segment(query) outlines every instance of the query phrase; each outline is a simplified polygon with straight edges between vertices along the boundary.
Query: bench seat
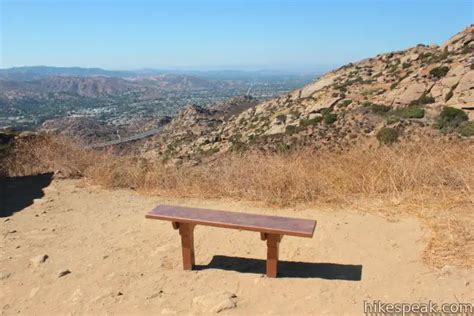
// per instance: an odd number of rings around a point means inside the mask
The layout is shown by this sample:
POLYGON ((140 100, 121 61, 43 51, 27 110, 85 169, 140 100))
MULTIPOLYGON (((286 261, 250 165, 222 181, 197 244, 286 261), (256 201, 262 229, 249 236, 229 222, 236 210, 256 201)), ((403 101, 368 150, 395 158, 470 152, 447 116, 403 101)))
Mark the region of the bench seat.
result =
POLYGON ((193 233, 195 225, 201 225, 235 229, 260 232, 262 240, 267 240, 267 276, 272 277, 276 277, 277 273, 278 251, 280 241, 284 235, 312 238, 317 222, 313 220, 243 213, 177 206, 165 205, 159 205, 147 214, 146 218, 153 219, 166 220, 172 222, 173 228, 178 229, 181 236, 183 257, 183 268, 190 271, 194 265, 194 242, 193 233))

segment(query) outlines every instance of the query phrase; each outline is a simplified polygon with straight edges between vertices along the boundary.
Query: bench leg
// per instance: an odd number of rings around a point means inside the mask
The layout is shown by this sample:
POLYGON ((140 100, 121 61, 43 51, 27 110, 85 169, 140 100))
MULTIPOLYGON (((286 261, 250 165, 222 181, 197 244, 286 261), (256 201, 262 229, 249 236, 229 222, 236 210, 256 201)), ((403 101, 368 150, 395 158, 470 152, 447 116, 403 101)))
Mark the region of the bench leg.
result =
POLYGON ((183 265, 183 270, 192 270, 195 264, 194 243, 194 238, 193 234, 194 230, 194 225, 186 223, 173 223, 173 227, 178 227, 181 238, 182 249, 183 265))
POLYGON ((277 277, 277 268, 279 257, 279 245, 282 236, 277 234, 262 234, 261 237, 264 241, 266 238, 267 246, 267 252, 266 271, 267 277, 273 278, 277 277))

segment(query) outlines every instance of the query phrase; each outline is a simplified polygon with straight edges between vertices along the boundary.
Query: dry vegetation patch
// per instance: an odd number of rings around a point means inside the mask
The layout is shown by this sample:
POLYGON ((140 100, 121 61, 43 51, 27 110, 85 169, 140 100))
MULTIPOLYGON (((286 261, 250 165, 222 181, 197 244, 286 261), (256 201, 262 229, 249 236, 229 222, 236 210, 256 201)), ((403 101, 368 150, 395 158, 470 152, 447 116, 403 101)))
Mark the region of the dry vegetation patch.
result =
POLYGON ((110 151, 91 151, 65 138, 53 138, 44 136, 18 139, 14 149, 4 164, 9 175, 25 175, 51 171, 59 172, 64 176, 83 176, 90 182, 109 188, 132 188, 145 193, 181 197, 228 198, 259 202, 274 206, 313 205, 324 203, 339 207, 359 208, 356 205, 364 205, 364 211, 376 211, 388 216, 413 215, 422 219, 433 232, 424 255, 426 262, 435 266, 450 264, 473 267, 474 235, 472 228, 474 221, 474 201, 472 191, 474 183, 474 142, 467 140, 450 142, 426 139, 415 142, 405 142, 389 146, 354 148, 341 152, 301 150, 285 153, 248 152, 241 154, 231 154, 218 160, 196 166, 172 166, 134 156, 119 156, 110 151), (376 200, 380 203, 358 203, 358 202, 376 200))

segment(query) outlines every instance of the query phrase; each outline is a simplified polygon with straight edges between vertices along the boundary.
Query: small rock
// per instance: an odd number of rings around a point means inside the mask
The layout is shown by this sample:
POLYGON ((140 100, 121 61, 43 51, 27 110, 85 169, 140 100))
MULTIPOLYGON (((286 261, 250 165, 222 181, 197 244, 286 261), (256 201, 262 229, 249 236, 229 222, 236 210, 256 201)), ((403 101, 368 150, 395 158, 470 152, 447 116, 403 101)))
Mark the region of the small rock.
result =
POLYGON ((468 282, 467 280, 465 283, 465 286, 469 286, 470 284, 469 280, 468 282))
POLYGON ((9 233, 7 234, 12 234, 17 233, 17 230, 12 230, 7 232, 9 233))
POLYGON ((67 269, 65 270, 63 270, 58 273, 58 278, 65 276, 71 273, 71 271, 67 269))
POLYGON ((7 218, 3 221, 6 222, 10 221, 10 218, 7 218))
POLYGON ((72 302, 75 303, 79 302, 82 298, 83 297, 83 293, 82 293, 81 289, 76 289, 74 293, 72 294, 71 299, 72 302))
POLYGON ((117 294, 117 296, 122 296, 123 294, 123 293, 119 291, 117 294))
POLYGON ((43 255, 39 255, 30 259, 30 261, 33 267, 37 267, 46 261, 49 257, 47 254, 41 254, 43 255))
POLYGON ((32 298, 36 295, 40 288, 38 287, 34 287, 36 288, 32 288, 30 291, 29 297, 32 298))
POLYGON ((193 298, 193 305, 194 305, 203 310, 204 313, 218 313, 224 310, 236 308, 237 304, 237 295, 224 291, 220 292, 215 292, 193 298))
POLYGON ((447 265, 443 266, 440 270, 440 274, 443 275, 451 275, 453 273, 454 269, 454 267, 449 265, 447 265))
POLYGON ((159 290, 161 291, 154 293, 151 295, 145 298, 148 299, 152 299, 157 297, 161 297, 163 294, 164 293, 163 290, 159 290))

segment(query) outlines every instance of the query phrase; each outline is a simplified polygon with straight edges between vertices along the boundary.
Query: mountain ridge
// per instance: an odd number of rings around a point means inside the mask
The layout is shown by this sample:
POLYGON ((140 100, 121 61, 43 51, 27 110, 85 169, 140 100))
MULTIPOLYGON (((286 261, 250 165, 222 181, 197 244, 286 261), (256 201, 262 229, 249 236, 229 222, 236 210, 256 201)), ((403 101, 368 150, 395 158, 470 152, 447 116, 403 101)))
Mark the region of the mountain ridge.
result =
POLYGON ((171 123, 173 127, 148 142, 144 149, 146 155, 167 158, 199 160, 204 157, 229 151, 255 148, 267 150, 287 150, 298 146, 325 147, 343 149, 362 142, 373 142, 376 138, 385 142, 384 133, 392 140, 425 136, 432 137, 441 137, 465 126, 467 132, 463 135, 470 135, 472 127, 474 100, 474 26, 471 25, 441 45, 420 45, 399 51, 386 53, 345 65, 324 75, 314 82, 287 94, 261 103, 216 123, 211 114, 186 110, 186 115, 178 115, 171 123), (447 114, 442 111, 448 106, 447 114), (452 122, 450 115, 456 117, 452 122))

